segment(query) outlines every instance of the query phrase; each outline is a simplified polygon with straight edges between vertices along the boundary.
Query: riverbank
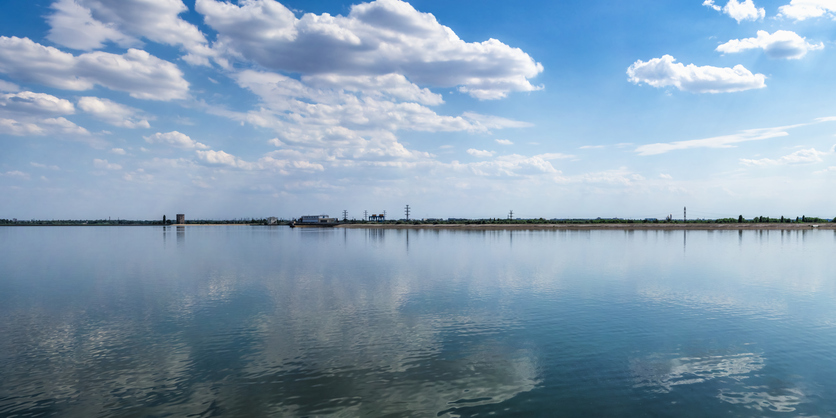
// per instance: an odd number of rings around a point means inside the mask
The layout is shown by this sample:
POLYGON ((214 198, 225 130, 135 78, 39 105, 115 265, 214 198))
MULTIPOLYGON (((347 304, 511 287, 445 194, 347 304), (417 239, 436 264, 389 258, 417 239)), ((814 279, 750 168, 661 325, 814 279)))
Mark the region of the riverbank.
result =
POLYGON ((823 223, 819 224, 801 223, 689 223, 627 223, 573 224, 370 224, 340 224, 335 227, 354 229, 410 229, 433 230, 804 230, 819 229, 836 230, 836 223, 823 223))

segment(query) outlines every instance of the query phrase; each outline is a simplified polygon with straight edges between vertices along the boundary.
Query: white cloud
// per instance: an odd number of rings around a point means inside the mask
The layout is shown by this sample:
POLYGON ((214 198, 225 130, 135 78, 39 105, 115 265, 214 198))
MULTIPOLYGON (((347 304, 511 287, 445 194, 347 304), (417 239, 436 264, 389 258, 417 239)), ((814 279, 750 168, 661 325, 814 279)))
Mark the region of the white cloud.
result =
POLYGON ((660 58, 655 58, 645 62, 638 60, 626 70, 630 81, 636 84, 644 83, 656 88, 673 86, 682 91, 697 93, 715 93, 736 92, 766 87, 764 74, 754 74, 741 65, 730 68, 724 68, 708 66, 697 67, 693 63, 687 66, 675 62, 675 58, 669 55, 665 55, 660 58))
POLYGON ((579 149, 602 149, 606 147, 605 145, 587 145, 579 147, 579 149))
POLYGON ((114 102, 108 99, 93 97, 83 97, 78 100, 79 108, 83 111, 89 113, 96 118, 114 126, 129 128, 150 128, 150 124, 146 119, 135 117, 140 111, 136 109, 114 102))
POLYGON ((48 94, 25 91, 24 92, 5 94, 0 94, 0 112, 6 113, 7 112, 36 116, 56 116, 73 114, 75 111, 73 104, 67 100, 58 98, 48 94))
POLYGON ((757 38, 735 39, 731 40, 717 47, 716 51, 724 53, 737 53, 745 50, 758 48, 763 49, 767 56, 771 58, 782 59, 798 59, 804 56, 810 50, 822 49, 824 47, 823 43, 815 44, 808 43, 806 39, 791 31, 780 30, 771 35, 765 31, 757 31, 757 38))
MULTIPOLYGON (((17 136, 26 136, 35 135, 40 136, 58 134, 85 136, 89 135, 89 131, 62 117, 54 118, 38 118, 21 120, 4 118, 0 117, 0 134, 7 134, 17 136)), ((90 145, 96 145, 99 141, 92 141, 90 145)))
POLYGON ((0 80, 0 92, 18 92, 20 89, 20 87, 13 83, 8 82, 3 80, 0 80))
POLYGON ((206 151, 196 151, 199 159, 210 165, 225 166, 248 170, 257 168, 255 164, 243 160, 221 150, 221 151, 208 150, 206 151))
POLYGON ((506 139, 495 139, 495 143, 496 142, 501 145, 511 145, 515 144, 511 141, 506 139))
POLYGON ((734 19, 739 23, 744 20, 757 20, 765 18, 765 10, 762 8, 757 8, 754 4, 752 0, 744 0, 742 3, 735 0, 729 0, 727 4, 722 8, 715 4, 714 0, 704 0, 703 5, 711 8, 717 11, 721 11, 734 19))
POLYGON ((14 177, 28 180, 31 176, 27 173, 26 173, 16 170, 12 171, 8 171, 4 173, 0 173, 0 175, 6 176, 9 177, 14 177))
POLYGON ((734 19, 739 23, 744 20, 751 20, 753 21, 765 18, 765 10, 762 8, 757 8, 752 0, 746 0, 739 2, 736 0, 729 0, 727 4, 722 8, 714 3, 714 0, 704 0, 703 5, 711 8, 717 11, 721 11, 734 19))
POLYGON ((126 92, 137 99, 164 100, 181 99, 187 97, 189 83, 183 78, 183 73, 173 64, 155 57, 144 51, 130 48, 125 54, 120 55, 102 52, 93 52, 75 56, 52 47, 47 47, 36 43, 27 38, 8 37, 0 36, 0 72, 7 74, 11 77, 26 82, 33 82, 60 89, 81 91, 92 89, 96 84, 113 90, 126 92))
POLYGON ((303 76, 302 81, 314 87, 322 88, 341 89, 348 91, 358 92, 373 96, 388 97, 398 100, 415 102, 426 105, 437 105, 443 103, 442 95, 431 92, 428 88, 422 88, 408 81, 402 74, 389 74, 377 76, 350 76, 334 74, 321 74, 323 75, 303 76))
POLYGON ((481 158, 487 158, 492 156, 496 153, 494 151, 480 150, 474 149, 472 148, 467 150, 467 153, 473 156, 481 158))
POLYGON ((293 12, 274 0, 247 0, 234 4, 212 0, 196 0, 196 10, 203 15, 206 23, 219 33, 214 48, 228 58, 253 61, 269 69, 306 75, 331 74, 345 76, 383 76, 389 74, 399 74, 418 84, 439 87, 456 87, 478 99, 499 99, 514 91, 532 91, 541 89, 528 81, 543 71, 543 67, 519 48, 513 48, 495 39, 477 43, 468 43, 462 40, 448 27, 441 25, 432 14, 418 12, 408 3, 397 0, 381 0, 354 5, 347 16, 305 14, 297 19, 293 12))
POLYGON ((836 19, 836 3, 832 0, 791 0, 790 4, 779 7, 779 16, 787 17, 798 21, 802 21, 811 18, 815 18, 824 16, 836 19))
POLYGON ((79 50, 101 49, 106 41, 112 41, 122 47, 135 46, 139 44, 138 40, 134 38, 121 33, 112 25, 108 25, 93 18, 90 10, 80 5, 75 0, 59 0, 52 4, 51 8, 56 12, 46 18, 51 28, 46 38, 57 44, 79 50))
POLYGON ((474 112, 464 112, 461 116, 480 128, 476 130, 502 129, 511 128, 524 128, 534 126, 534 125, 528 122, 513 120, 497 116, 479 114, 474 112))
POLYGON ((53 165, 48 165, 39 163, 31 162, 30 161, 30 165, 37 168, 54 170, 55 171, 60 170, 59 166, 53 165))
POLYGON ((668 174, 660 173, 659 177, 666 180, 672 180, 673 178, 672 176, 668 174))
POLYGON ((124 149, 120 148, 112 148, 110 152, 117 155, 126 155, 126 151, 124 149))
POLYGON ((745 130, 737 134, 720 136, 695 140, 679 141, 668 143, 659 143, 644 145, 637 147, 635 151, 643 156, 660 154, 675 150, 698 148, 731 148, 737 143, 787 136, 786 130, 792 128, 803 125, 788 126, 772 128, 745 130))
POLYGON ((102 48, 106 42, 111 41, 122 47, 141 45, 139 38, 145 38, 152 41, 173 46, 182 46, 188 54, 182 58, 192 64, 209 65, 208 57, 213 55, 203 34, 193 25, 180 18, 180 14, 189 11, 181 0, 58 0, 50 6, 56 12, 46 18, 51 28, 46 38, 57 44, 80 50, 92 50, 102 48))
POLYGON ((152 144, 164 144, 184 149, 205 149, 209 147, 207 145, 192 140, 189 136, 176 131, 165 133, 159 133, 149 136, 144 136, 145 141, 152 144))
POLYGON ((107 160, 101 159, 94 159, 93 162, 94 167, 99 169, 114 170, 121 170, 122 166, 118 164, 113 163, 109 163, 107 160))
POLYGON ((766 158, 754 160, 755 159, 740 159, 742 164, 752 166, 770 166, 796 164, 805 164, 821 162, 823 161, 822 157, 829 154, 828 152, 818 151, 813 148, 808 149, 803 149, 781 157, 777 159, 772 159, 766 158))

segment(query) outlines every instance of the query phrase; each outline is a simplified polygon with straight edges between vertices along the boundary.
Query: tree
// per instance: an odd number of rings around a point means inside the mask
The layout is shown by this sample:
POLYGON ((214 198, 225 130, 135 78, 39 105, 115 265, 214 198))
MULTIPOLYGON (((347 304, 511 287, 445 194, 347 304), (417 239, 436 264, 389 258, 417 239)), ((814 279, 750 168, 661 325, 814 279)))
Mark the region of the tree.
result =
POLYGON ((738 223, 743 223, 744 221, 744 219, 742 215, 741 214, 738 218, 738 223))

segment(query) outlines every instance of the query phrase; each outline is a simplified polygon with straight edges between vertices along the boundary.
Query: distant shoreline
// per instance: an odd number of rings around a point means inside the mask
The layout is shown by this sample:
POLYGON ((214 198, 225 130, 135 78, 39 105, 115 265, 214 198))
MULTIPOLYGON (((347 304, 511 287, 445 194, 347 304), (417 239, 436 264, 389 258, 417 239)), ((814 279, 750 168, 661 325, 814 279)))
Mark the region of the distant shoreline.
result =
MULTIPOLYGON (((813 230, 817 229, 830 230, 836 230, 836 222, 826 223, 687 223, 609 223, 577 224, 571 223, 551 224, 436 224, 386 223, 382 224, 366 223, 353 223, 332 225, 327 228, 366 229, 423 230, 495 231, 510 230, 634 230, 661 231, 698 230, 714 231, 719 230, 813 230)), ((256 226, 287 227, 289 224, 267 225, 262 224, 226 223, 195 223, 162 225, 152 224, 87 225, 81 224, 67 224, 37 225, 21 223, 0 225, 0 227, 54 227, 58 226, 75 227, 151 226, 156 227, 240 226, 256 226)), ((309 229, 317 226, 308 226, 309 229)))
POLYGON ((689 224, 641 223, 613 223, 611 224, 435 224, 344 224, 336 225, 337 228, 360 229, 399 229, 448 230, 665 230, 669 231, 676 230, 804 230, 819 229, 836 230, 836 223, 823 223, 819 224, 805 223, 737 223, 720 224, 698 223, 689 224))

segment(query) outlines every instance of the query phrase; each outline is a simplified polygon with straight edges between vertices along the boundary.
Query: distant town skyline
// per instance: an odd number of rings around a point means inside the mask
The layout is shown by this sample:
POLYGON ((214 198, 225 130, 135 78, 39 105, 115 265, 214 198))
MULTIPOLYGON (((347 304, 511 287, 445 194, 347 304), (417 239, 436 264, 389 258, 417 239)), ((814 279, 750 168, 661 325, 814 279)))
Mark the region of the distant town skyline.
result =
POLYGON ((407 203, 414 218, 502 218, 511 210, 519 218, 679 218, 687 205, 689 218, 836 216, 836 111, 832 92, 836 90, 836 3, 822 0, 691 0, 683 2, 520 2, 375 0, 371 2, 275 0, 36 0, 4 4, 0 19, 0 201, 0 219, 156 219, 185 212, 187 219, 227 219, 242 216, 287 218, 319 214, 360 218, 364 210, 399 220, 407 203))

